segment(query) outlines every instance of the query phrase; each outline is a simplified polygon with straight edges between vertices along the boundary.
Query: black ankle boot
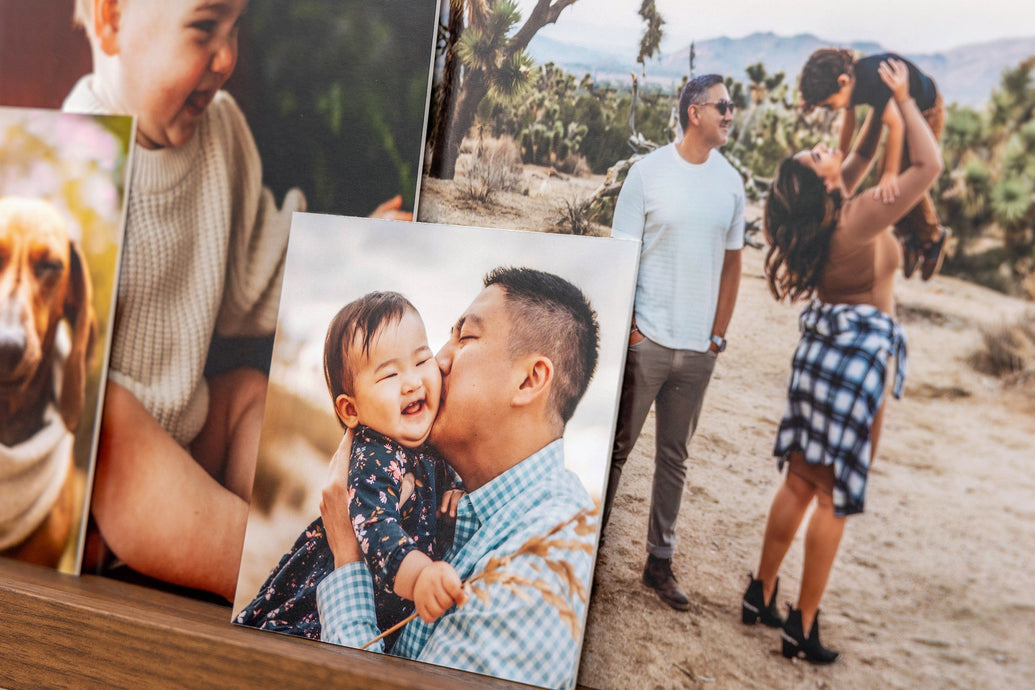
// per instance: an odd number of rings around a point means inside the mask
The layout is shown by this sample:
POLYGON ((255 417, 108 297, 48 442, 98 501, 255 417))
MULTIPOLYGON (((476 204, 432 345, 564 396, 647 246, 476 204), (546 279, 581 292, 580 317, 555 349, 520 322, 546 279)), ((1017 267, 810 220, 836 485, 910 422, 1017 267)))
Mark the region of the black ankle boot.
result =
POLYGON ((801 610, 789 607, 789 614, 781 632, 783 657, 794 658, 801 655, 809 662, 815 664, 830 664, 837 660, 841 654, 833 650, 823 647, 819 639, 818 610, 809 634, 806 638, 802 626, 801 610))
POLYGON ((761 580, 752 578, 742 600, 742 623, 750 625, 754 624, 760 619, 763 624, 769 627, 778 628, 784 626, 784 621, 778 612, 776 604, 779 580, 776 581, 772 595, 767 605, 764 601, 763 585, 761 580))

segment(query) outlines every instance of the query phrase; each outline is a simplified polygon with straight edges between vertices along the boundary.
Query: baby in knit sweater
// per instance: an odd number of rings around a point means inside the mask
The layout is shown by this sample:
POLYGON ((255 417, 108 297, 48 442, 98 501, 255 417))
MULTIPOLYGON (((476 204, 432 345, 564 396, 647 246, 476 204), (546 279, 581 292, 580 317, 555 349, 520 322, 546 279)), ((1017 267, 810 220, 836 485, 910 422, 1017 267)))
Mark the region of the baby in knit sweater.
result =
MULTIPOLYGON (((262 186, 259 156, 246 121, 231 96, 220 90, 236 66, 239 22, 248 0, 76 0, 76 19, 85 29, 91 45, 93 73, 80 80, 63 104, 70 111, 133 114, 138 120, 108 383, 106 391, 92 507, 93 516, 107 545, 131 568, 151 577, 232 599, 244 535, 267 384, 265 374, 242 366, 206 379, 205 364, 213 336, 269 336, 274 330, 291 212, 306 209, 301 192, 290 190, 279 210, 270 191, 262 186)), ((396 218, 397 199, 374 213, 396 218)))

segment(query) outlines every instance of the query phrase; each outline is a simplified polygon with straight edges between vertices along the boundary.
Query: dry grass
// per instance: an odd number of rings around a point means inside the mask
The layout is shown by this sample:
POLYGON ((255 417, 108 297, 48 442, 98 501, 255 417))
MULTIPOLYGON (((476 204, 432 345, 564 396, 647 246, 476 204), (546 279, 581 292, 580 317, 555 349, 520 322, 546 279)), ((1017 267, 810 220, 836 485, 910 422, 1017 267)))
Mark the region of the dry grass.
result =
POLYGON ((588 206, 585 202, 573 197, 562 199, 553 219, 557 226, 574 235, 582 236, 588 234, 590 227, 590 215, 588 206))
POLYGON ((320 458, 331 458, 341 439, 342 431, 328 411, 331 405, 318 405, 308 398, 289 389, 271 379, 266 400, 266 408, 252 497, 252 507, 261 515, 270 516, 279 502, 292 509, 301 507, 310 495, 305 473, 299 471, 304 456, 311 455, 320 458), (299 449, 305 449, 308 453, 301 453, 299 449))
POLYGON ((478 140, 472 152, 466 158, 466 168, 464 176, 458 187, 462 198, 483 203, 489 201, 497 192, 518 190, 522 181, 522 166, 519 149, 509 136, 498 139, 486 139, 478 140))
POLYGON ((999 377, 1007 377, 1014 378, 1035 372, 1035 314, 1029 312, 1015 323, 983 328, 981 333, 985 349, 978 352, 975 359, 978 368, 999 377))
MULTIPOLYGON (((579 578, 571 564, 566 560, 551 557, 554 551, 582 551, 592 556, 594 545, 578 538, 574 539, 557 537, 560 532, 570 525, 574 525, 574 531, 577 537, 593 536, 596 531, 596 522, 589 519, 598 515, 599 507, 581 509, 570 518, 557 524, 545 534, 531 537, 512 554, 500 557, 492 557, 482 571, 464 582, 463 587, 465 594, 476 597, 486 603, 490 603, 489 585, 498 584, 526 603, 532 602, 527 590, 537 592, 543 600, 554 607, 576 641, 580 637, 581 623, 571 603, 576 596, 582 603, 587 601, 587 588, 579 578), (565 592, 559 593, 554 590, 550 583, 541 578, 531 579, 509 571, 508 567, 514 559, 524 556, 536 557, 565 584, 565 592)), ((363 645, 360 649, 365 649, 416 619, 419 615, 415 613, 363 645)), ((533 564, 533 569, 541 573, 540 566, 533 564)))
POLYGON ((590 175, 592 171, 587 161, 583 156, 576 154, 569 154, 566 157, 555 162, 554 167, 559 173, 571 175, 578 177, 590 175))

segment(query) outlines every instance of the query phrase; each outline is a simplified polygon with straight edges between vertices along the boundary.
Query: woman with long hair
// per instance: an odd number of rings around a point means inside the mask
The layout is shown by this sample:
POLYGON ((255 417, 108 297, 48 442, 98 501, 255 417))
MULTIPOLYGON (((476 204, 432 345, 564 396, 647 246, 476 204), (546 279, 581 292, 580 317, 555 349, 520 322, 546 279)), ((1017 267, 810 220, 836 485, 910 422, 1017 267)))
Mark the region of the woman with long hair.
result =
POLYGON ((912 164, 901 174, 898 198, 889 201, 872 192, 849 196, 871 165, 872 151, 847 156, 819 145, 782 162, 766 203, 764 222, 770 246, 765 263, 771 293, 778 300, 813 299, 800 315, 801 339, 793 357, 787 406, 779 427, 774 453, 789 470, 770 507, 758 570, 742 600, 742 621, 782 628, 783 656, 790 658, 801 656, 812 663, 831 663, 840 655, 822 645, 819 638, 818 609, 837 553, 847 515, 862 512, 868 470, 879 439, 889 358, 896 357, 895 396, 900 397, 904 374, 905 339, 894 315, 893 280, 901 261, 900 249, 890 229, 923 195, 943 169, 937 145, 909 91, 907 67, 891 59, 880 66, 880 74, 903 113, 912 164), (776 606, 779 567, 813 498, 817 504, 806 529, 804 563, 797 604, 783 620, 776 606))

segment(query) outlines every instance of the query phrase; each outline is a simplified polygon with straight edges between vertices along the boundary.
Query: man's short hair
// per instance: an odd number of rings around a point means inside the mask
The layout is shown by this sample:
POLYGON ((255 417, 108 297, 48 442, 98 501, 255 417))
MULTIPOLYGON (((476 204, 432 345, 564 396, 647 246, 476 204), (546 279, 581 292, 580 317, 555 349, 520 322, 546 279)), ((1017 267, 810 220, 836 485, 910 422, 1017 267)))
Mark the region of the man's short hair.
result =
POLYGON ((704 93, 713 86, 724 82, 723 77, 715 73, 698 76, 692 79, 684 86, 681 92, 679 102, 679 119, 682 130, 685 133, 689 124, 688 108, 692 104, 700 104, 704 97, 704 93))
POLYGON ((507 310, 512 322, 510 337, 510 352, 514 358, 533 353, 541 354, 549 358, 554 365, 554 381, 549 400, 563 425, 570 420, 594 373, 598 359, 599 330, 596 315, 583 292, 570 282, 556 275, 528 268, 498 267, 484 278, 485 288, 496 285, 503 289, 506 297, 507 310))
POLYGON ((811 54, 803 68, 799 80, 799 87, 802 98, 802 108, 806 113, 810 112, 821 102, 838 92, 841 88, 837 78, 843 74, 854 76, 855 57, 850 49, 825 48, 816 50, 811 54))
POLYGON ((359 350, 364 355, 368 354, 373 339, 387 326, 398 321, 409 311, 417 313, 416 308, 401 294, 394 292, 372 292, 347 304, 332 319, 325 338, 324 351, 324 369, 325 379, 333 403, 342 394, 354 394, 356 367, 354 360, 356 339, 360 337, 359 350))

